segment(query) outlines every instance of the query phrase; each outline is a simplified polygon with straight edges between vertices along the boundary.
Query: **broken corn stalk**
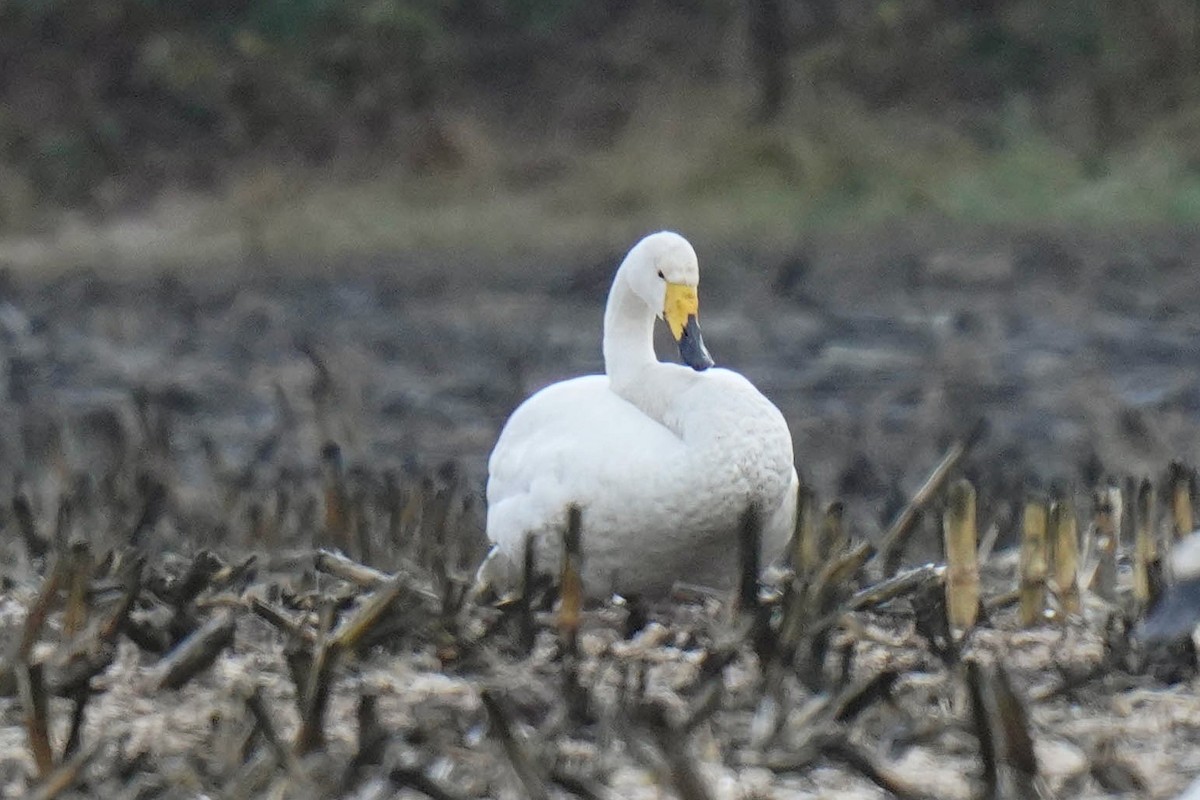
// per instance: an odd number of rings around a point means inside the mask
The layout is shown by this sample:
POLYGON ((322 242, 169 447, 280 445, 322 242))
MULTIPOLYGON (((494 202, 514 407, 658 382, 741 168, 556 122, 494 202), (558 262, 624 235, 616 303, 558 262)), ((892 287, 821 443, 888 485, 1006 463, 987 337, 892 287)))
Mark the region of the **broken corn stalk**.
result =
POLYGON ((1037 624, 1041 620, 1045 606, 1045 588, 1047 573, 1047 504, 1041 500, 1029 499, 1024 505, 1022 539, 1020 551, 1020 572, 1019 601, 1021 625, 1027 627, 1037 624))
POLYGON ((1152 563, 1157 560, 1158 550, 1155 533, 1157 527, 1156 523, 1155 490, 1149 479, 1143 479, 1138 489, 1136 509, 1137 513, 1135 533, 1134 564, 1133 574, 1135 599, 1143 606, 1147 605, 1151 598, 1150 571, 1152 563))
POLYGON ((977 553, 976 493, 971 483, 961 479, 950 488, 949 503, 943 517, 943 524, 947 565, 946 587, 947 615, 952 631, 959 636, 975 624, 978 612, 980 586, 977 553))
POLYGON ((1178 462, 1172 462, 1169 472, 1169 481, 1171 496, 1172 529, 1173 537, 1176 541, 1190 533, 1195 529, 1193 503, 1196 477, 1194 470, 1178 462))
POLYGON ((1079 547, 1077 519, 1074 506, 1070 499, 1062 498, 1052 504, 1049 514, 1049 535, 1053 550, 1053 573, 1064 614, 1079 614, 1081 609, 1078 581, 1079 547))

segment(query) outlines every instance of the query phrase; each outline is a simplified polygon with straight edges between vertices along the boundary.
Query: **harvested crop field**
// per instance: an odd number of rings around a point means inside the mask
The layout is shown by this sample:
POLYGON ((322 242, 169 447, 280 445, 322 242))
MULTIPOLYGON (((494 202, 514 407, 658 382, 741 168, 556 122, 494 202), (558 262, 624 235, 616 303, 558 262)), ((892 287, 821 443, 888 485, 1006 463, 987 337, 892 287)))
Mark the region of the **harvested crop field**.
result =
MULTIPOLYGON (((778 571, 740 601, 682 586, 677 601, 585 608, 577 631, 544 585, 497 607, 463 597, 481 553, 485 458, 506 415, 529 392, 559 377, 599 370, 601 307, 619 252, 560 262, 442 270, 438 257, 298 269, 277 265, 230 274, 126 274, 80 269, 52 278, 7 273, 0 288, 4 404, 0 412, 0 637, 0 785, 4 796, 69 797, 984 797, 994 783, 1001 797, 1176 798, 1200 773, 1200 696, 1191 648, 1148 648, 1129 634, 1138 614, 1131 594, 1132 530, 1145 514, 1118 514, 1117 592, 1084 592, 1081 614, 1063 614, 1055 591, 1044 624, 1021 626, 1014 551, 1028 499, 1074 502, 1082 540, 1094 543, 1092 489, 1116 485, 1129 511, 1143 477, 1157 490, 1151 529, 1170 535, 1168 464, 1200 455, 1200 269, 1200 240, 1193 232, 1108 233, 897 232, 857 239, 830 237, 788 253, 700 247, 702 324, 716 362, 745 372, 786 414, 820 528, 827 502, 840 499, 849 545, 797 584, 778 571), (996 543, 983 569, 983 619, 959 648, 948 643, 938 561, 945 491, 931 492, 915 515, 904 510, 946 453, 956 454, 946 479, 968 478, 979 492, 979 535, 996 543), (882 541, 900 518, 911 535, 896 584, 862 543, 882 541)), ((1081 572, 1090 576, 1100 549, 1090 545, 1081 572)))

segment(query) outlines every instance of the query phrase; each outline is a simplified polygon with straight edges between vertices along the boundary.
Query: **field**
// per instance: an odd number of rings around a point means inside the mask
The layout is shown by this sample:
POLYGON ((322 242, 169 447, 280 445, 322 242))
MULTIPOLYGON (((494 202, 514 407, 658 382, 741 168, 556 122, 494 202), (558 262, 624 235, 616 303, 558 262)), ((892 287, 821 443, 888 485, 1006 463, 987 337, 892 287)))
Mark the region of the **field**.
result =
MULTIPOLYGON (((978 719, 990 708, 1005 719, 998 771, 1008 797, 1024 797, 1030 772, 1046 796, 1175 798, 1200 772, 1200 708, 1193 655, 1146 652, 1124 629, 1126 604, 1087 598, 1084 615, 1025 631, 1000 601, 961 654, 938 652, 920 612, 930 595, 928 573, 894 599, 838 618, 826 641, 810 626, 797 656, 779 621, 690 589, 675 603, 587 608, 575 647, 563 642, 543 592, 500 610, 463 601, 463 588, 482 552, 484 460, 507 413, 530 391, 561 377, 598 370, 601 308, 620 250, 558 257, 466 255, 474 269, 450 269, 447 255, 292 264, 263 258, 251 269, 12 269, 0 285, 0 340, 7 401, 0 411, 0 486, 12 493, 0 516, 0 786, 5 797, 199 797, 978 797, 988 781, 978 719), (1010 701, 972 702, 970 685, 1010 701), (1034 768, 1018 732, 1031 733, 1034 768)), ((981 532, 995 528, 996 551, 985 571, 985 597, 999 598, 1016 586, 1011 546, 1029 494, 1074 497, 1087 535, 1092 487, 1147 477, 1159 484, 1171 461, 1195 462, 1200 451, 1200 367, 1193 356, 1200 327, 1200 237, 1192 229, 1092 230, 885 225, 865 235, 829 233, 762 248, 708 242, 700 248, 704 337, 718 363, 744 372, 782 409, 792 428, 801 473, 823 503, 841 499, 851 540, 877 542, 947 449, 983 421, 983 433, 954 473, 979 487, 981 532)), ((917 521, 907 565, 939 560, 940 493, 917 521)), ((869 568, 848 585, 872 586, 879 577, 869 568)))

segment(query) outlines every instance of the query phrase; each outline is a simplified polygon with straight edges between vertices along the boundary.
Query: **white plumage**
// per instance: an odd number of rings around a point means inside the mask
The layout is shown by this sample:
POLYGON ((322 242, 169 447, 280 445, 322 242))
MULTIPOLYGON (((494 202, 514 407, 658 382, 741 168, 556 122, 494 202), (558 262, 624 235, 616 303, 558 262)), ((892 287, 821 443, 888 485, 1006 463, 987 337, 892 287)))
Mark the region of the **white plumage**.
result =
POLYGON ((727 587, 737 575, 737 531, 740 518, 750 503, 757 503, 764 521, 763 550, 766 558, 777 556, 794 529, 797 483, 790 433, 780 412, 743 376, 727 369, 712 369, 696 323, 698 267, 694 249, 678 234, 660 231, 636 243, 618 270, 607 303, 604 331, 605 375, 590 375, 554 384, 534 394, 516 409, 502 431, 489 461, 487 533, 495 547, 480 571, 480 581, 502 585, 512 581, 528 536, 534 536, 545 567, 556 565, 569 505, 581 507, 585 586, 589 594, 664 594, 675 581, 727 587), (665 317, 689 367, 657 361, 652 340, 655 317, 665 317))

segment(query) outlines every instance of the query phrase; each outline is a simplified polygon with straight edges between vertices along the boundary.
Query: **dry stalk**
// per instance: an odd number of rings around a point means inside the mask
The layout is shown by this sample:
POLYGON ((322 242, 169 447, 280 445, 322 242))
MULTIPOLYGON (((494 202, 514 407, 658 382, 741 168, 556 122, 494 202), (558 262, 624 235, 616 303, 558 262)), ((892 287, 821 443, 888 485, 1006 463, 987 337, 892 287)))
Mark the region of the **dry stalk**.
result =
POLYGON ((1116 601, 1118 522, 1120 515, 1121 495, 1118 487, 1097 490, 1094 496, 1094 514, 1093 533, 1094 543, 1097 553, 1097 564, 1089 588, 1102 598, 1110 603, 1116 601))
POLYGON ((900 675, 897 670, 888 669, 880 672, 868 679, 848 685, 837 695, 832 700, 827 708, 827 713, 835 722, 850 723, 863 711, 880 700, 890 699, 892 690, 900 675))
POLYGON ((889 579, 877 582, 858 591, 847 600, 844 610, 851 611, 863 610, 877 606, 899 597, 915 594, 929 589, 944 581, 946 574, 946 566, 939 564, 926 564, 902 572, 889 579))
POLYGON ((533 604, 533 595, 536 584, 536 538, 532 535, 527 535, 524 542, 522 568, 522 587, 520 595, 516 598, 514 611, 517 617, 519 632, 518 637, 522 652, 526 654, 531 653, 536 643, 537 627, 533 604))
POLYGON ((761 562, 762 524, 761 512, 757 504, 751 504, 744 511, 740 521, 739 532, 739 581, 736 611, 749 626, 748 632, 756 653, 764 663, 771 661, 779 640, 772 631, 770 623, 771 611, 761 603, 759 595, 759 578, 761 562))
POLYGON ((352 770, 357 771, 364 766, 382 763, 388 739, 388 733, 379 720, 377 708, 378 696, 373 692, 361 691, 356 713, 357 727, 357 748, 351 766, 352 770))
POLYGON ((178 644, 161 662, 157 672, 157 689, 178 689, 214 662, 223 650, 233 643, 236 620, 231 612, 223 610, 217 612, 202 626, 178 644))
POLYGON ((285 767, 290 775, 297 778, 304 778, 304 772, 297 758, 284 743, 263 698, 261 686, 255 685, 245 696, 244 701, 247 708, 251 713, 267 745, 278 764, 285 767))
MULTIPOLYGON (((801 630, 807 642, 803 657, 806 665, 799 670, 811 689, 819 689, 824 682, 823 664, 827 653, 831 629, 841 615, 834 610, 849 589, 852 578, 864 565, 874 551, 868 543, 863 542, 840 556, 829 560, 807 586, 797 580, 797 587, 803 587, 803 591, 794 594, 792 601, 804 607, 789 616, 785 610, 786 626, 782 628, 775 644, 788 654, 794 641, 799 643, 801 630), (815 624, 810 622, 815 617, 821 617, 815 624)), ((764 647, 759 654, 761 659, 767 651, 764 647)))
POLYGON ((26 800, 54 800, 72 789, 79 781, 82 776, 84 769, 94 756, 95 749, 76 753, 73 757, 58 766, 53 772, 46 776, 42 782, 26 796, 26 800))
MULTIPOLYGON (((810 618, 819 615, 826 615, 804 631, 810 635, 836 624, 836 618, 850 608, 842 608, 834 609, 833 604, 837 599, 838 590, 847 588, 850 580, 865 564, 872 554, 870 544, 863 542, 840 557, 829 561, 805 588, 804 594, 806 611, 810 618)), ((890 579, 879 584, 889 583, 890 579)))
POLYGON ((54 659, 52 689, 56 695, 77 697, 77 715, 82 716, 84 706, 91 695, 88 685, 91 679, 108 668, 116 656, 116 638, 124 628, 140 593, 144 560, 139 558, 133 561, 127 570, 124 592, 117 606, 106 617, 96 621, 86 635, 79 637, 65 653, 61 651, 54 659))
POLYGON ((1037 795, 1033 789, 1039 770, 1027 711, 1024 703, 1017 694, 1002 663, 998 662, 993 666, 991 685, 991 700, 994 704, 995 714, 995 726, 1000 744, 1001 762, 1007 766, 1019 797, 1032 797, 1037 795))
POLYGON ((350 652, 359 647, 393 607, 397 600, 409 593, 408 589, 409 577, 402 573, 398 573, 368 598, 353 615, 340 625, 336 633, 330 638, 329 645, 342 652, 350 652))
POLYGON ((249 602, 250 608, 256 615, 296 642, 310 646, 316 642, 316 635, 284 612, 270 605, 260 598, 252 597, 249 602))
POLYGON ((373 561, 377 552, 372 535, 372 520, 368 510, 368 501, 366 489, 359 487, 354 493, 351 503, 352 512, 354 541, 358 557, 365 562, 373 561))
POLYGON ((759 606, 759 576, 761 533, 760 513, 756 505, 752 504, 745 509, 740 520, 738 542, 739 547, 737 608, 741 613, 755 615, 759 606))
MULTIPOLYGON (((721 701, 724 696, 724 670, 738 657, 739 649, 731 643, 727 646, 719 646, 705 651, 704 658, 700 665, 699 673, 692 687, 692 696, 682 721, 678 726, 680 731, 690 733, 698 726, 709 719, 720 709, 721 701)), ((736 642, 741 637, 734 637, 736 642)))
POLYGON ((1168 482, 1170 494, 1173 539, 1178 540, 1189 534, 1195 529, 1194 514, 1194 501, 1196 493, 1196 474, 1195 470, 1179 462, 1172 462, 1168 471, 1168 482))
POLYGON ((877 756, 869 749, 854 743, 844 736, 833 736, 820 743, 819 749, 823 755, 840 762, 880 788, 890 796, 903 800, 931 800, 932 796, 912 786, 881 763, 877 756))
POLYGON ((843 522, 844 514, 844 504, 840 501, 833 501, 827 505, 822 522, 820 539, 821 547, 821 553, 818 557, 828 557, 839 554, 845 551, 849 545, 849 539, 843 522))
POLYGON ((73 518, 71 502, 69 496, 62 496, 59 501, 58 509, 52 541, 54 550, 60 553, 67 553, 70 545, 73 518))
POLYGON ((1148 607, 1152 601, 1151 571, 1159 558, 1156 536, 1157 523, 1156 516, 1156 500, 1154 488, 1149 479, 1144 478, 1139 485, 1137 496, 1133 571, 1133 584, 1135 601, 1143 608, 1148 607))
POLYGON ((79 541, 70 545, 68 558, 67 601, 63 621, 63 632, 66 637, 73 637, 81 631, 86 623, 90 611, 89 594, 89 584, 93 570, 93 562, 90 546, 85 542, 79 541))
POLYGON ((410 546, 411 550, 415 551, 420 544, 417 540, 419 531, 423 527, 426 516, 426 506, 428 499, 432 497, 434 490, 432 479, 428 476, 424 476, 421 480, 414 485, 408 487, 406 497, 395 524, 400 535, 410 546))
MULTIPOLYGON (((320 626, 318 630, 316 643, 302 681, 297 681, 297 690, 301 713, 301 718, 294 745, 296 753, 304 755, 323 745, 325 714, 332 685, 332 672, 341 652, 334 638, 330 636, 334 610, 332 603, 327 601, 322 604, 320 612, 320 626)), ((363 630, 363 626, 355 625, 352 630, 363 630)), ((360 609, 359 616, 365 611, 360 609)))
POLYGON ((1063 497, 1054 502, 1051 506, 1049 514, 1049 538, 1052 543, 1053 557, 1053 574, 1064 616, 1080 614, 1081 605, 1078 581, 1079 549, 1076 514, 1073 503, 1069 498, 1063 497))
POLYGON ((1046 503, 1039 499, 1028 499, 1024 507, 1019 569, 1020 575, 1020 603, 1019 610, 1020 625, 1029 627, 1041 622, 1046 605, 1047 551, 1047 529, 1048 513, 1046 503))
POLYGON ((531 800, 548 800, 551 796, 540 767, 536 763, 529 752, 525 742, 520 738, 506 710, 500 700, 489 689, 481 691, 481 697, 488 716, 490 729, 499 740, 518 778, 531 800))
POLYGON ((145 558, 137 557, 128 565, 128 573, 125 579, 125 592, 120 604, 99 628, 99 635, 102 640, 109 641, 113 640, 122 629, 140 595, 143 584, 143 576, 145 565, 145 558))
POLYGON ((981 419, 965 438, 952 444, 924 483, 898 515, 881 541, 875 559, 882 563, 884 577, 890 577, 898 570, 904 547, 915 529, 921 512, 936 495, 962 460, 983 435, 986 427, 981 419))
POLYGON ((946 582, 947 614, 953 635, 960 637, 975 624, 979 608, 980 592, 979 568, 977 556, 976 494, 972 485, 967 480, 960 480, 950 488, 948 506, 944 514, 943 523, 947 563, 946 582))
POLYGON ((398 789, 409 788, 434 800, 465 800, 465 797, 454 793, 439 784, 421 770, 403 767, 395 767, 388 774, 388 779, 392 786, 398 789))
POLYGON ((388 574, 355 561, 340 553, 323 549, 316 552, 314 563, 316 569, 356 585, 364 589, 371 590, 378 588, 389 580, 388 574))
POLYGON ((423 515, 422 524, 418 532, 418 550, 417 561, 419 565, 432 568, 436 575, 440 568, 437 562, 444 561, 444 554, 446 534, 451 517, 451 507, 458 493, 455 470, 451 470, 444 484, 440 486, 432 482, 422 485, 422 490, 428 492, 429 496, 423 502, 423 515))
POLYGON ((953 636, 947 615, 945 588, 934 583, 926 583, 911 595, 910 603, 912 607, 914 631, 926 641, 931 652, 939 658, 948 666, 955 664, 959 660, 961 648, 953 636))
POLYGON ((776 631, 775 650, 776 662, 781 665, 790 664, 793 660, 802 635, 815 612, 805 601, 808 595, 805 585, 799 578, 792 578, 785 587, 781 603, 782 615, 776 631))
POLYGON ((615 800, 615 796, 604 786, 597 782, 566 771, 563 767, 557 766, 552 769, 549 777, 551 781, 565 791, 584 800, 615 800))
POLYGON ((43 676, 43 667, 41 663, 31 663, 23 659, 15 666, 18 689, 24 714, 24 719, 30 751, 40 777, 46 779, 54 768, 54 757, 49 735, 49 724, 47 716, 47 694, 43 676))
MULTIPOLYGON (((850 588, 850 581, 871 557, 872 549, 868 542, 861 542, 836 558, 829 561, 806 588, 805 594, 809 615, 825 614, 804 631, 810 634, 833 626, 839 616, 854 608, 847 606, 834 609, 834 604, 840 592, 850 588)), ((892 587, 903 575, 873 584, 861 593, 873 593, 879 587, 892 587)))
POLYGON ((182 609, 193 601, 203 592, 211 586, 212 578, 227 566, 216 554, 209 550, 203 549, 196 553, 188 568, 176 584, 172 586, 169 595, 170 602, 177 608, 182 609))
POLYGON ((34 520, 31 503, 24 491, 19 489, 12 499, 11 506, 16 523, 27 552, 31 558, 39 558, 47 554, 49 544, 38 534, 36 524, 34 520))
POLYGON ((972 661, 967 663, 966 680, 971 702, 974 730, 979 741, 985 788, 983 796, 995 798, 1031 798, 1041 796, 1037 788, 1039 771, 1026 707, 1014 690, 1006 671, 999 662, 989 667, 972 661))
POLYGON ((353 541, 350 503, 344 477, 343 461, 340 449, 336 443, 329 442, 322 448, 321 459, 323 482, 324 514, 324 525, 326 540, 345 552, 352 552, 353 541))
POLYGON ((59 591, 65 579, 65 560, 56 558, 43 581, 38 594, 29 608, 24 624, 14 660, 19 661, 27 661, 37 640, 41 633, 58 597, 59 591))
POLYGON ((54 668, 52 686, 53 691, 56 695, 89 697, 90 693, 88 685, 91 679, 110 667, 116 655, 116 643, 96 636, 81 643, 63 656, 56 656, 53 664, 54 668))
POLYGON ((990 798, 998 798, 999 786, 999 754, 988 702, 991 688, 985 685, 986 680, 983 666, 975 660, 968 660, 965 666, 965 679, 970 705, 973 730, 978 741, 984 791, 982 796, 990 798))
POLYGON ((986 611, 990 612, 1002 610, 1018 604, 1020 597, 1020 589, 1011 589, 1011 590, 995 595, 990 596, 983 601, 983 607, 986 611))
POLYGON ((859 570, 863 568, 875 552, 869 543, 862 542, 827 563, 826 567, 821 572, 819 582, 827 588, 831 588, 835 586, 846 586, 859 570))
MULTIPOLYGON (((844 615, 851 612, 870 609, 902 596, 912 596, 935 588, 946 579, 946 566, 939 564, 927 564, 899 573, 891 578, 874 583, 856 592, 839 607, 812 622, 805 632, 812 633, 830 628, 844 615)), ((787 618, 785 606, 785 622, 787 618)))
POLYGON ((797 516, 789 554, 794 571, 800 575, 808 575, 816 570, 821 561, 820 544, 817 537, 814 515, 816 500, 812 490, 802 484, 797 488, 797 516))
POLYGON ((567 526, 564 533, 560 582, 560 604, 557 622, 560 635, 565 651, 574 656, 578 655, 578 634, 582 616, 584 589, 582 581, 583 559, 581 547, 581 512, 578 506, 572 505, 568 510, 567 526))
POLYGON ((67 737, 62 749, 62 760, 68 759, 79 751, 81 746, 83 726, 85 722, 86 709, 92 693, 86 685, 81 685, 73 691, 73 708, 67 737))
POLYGON ((639 720, 654 740, 665 759, 670 781, 681 800, 710 800, 714 796, 707 782, 702 775, 699 766, 690 750, 690 738, 671 724, 663 707, 658 704, 646 703, 639 710, 639 720))

